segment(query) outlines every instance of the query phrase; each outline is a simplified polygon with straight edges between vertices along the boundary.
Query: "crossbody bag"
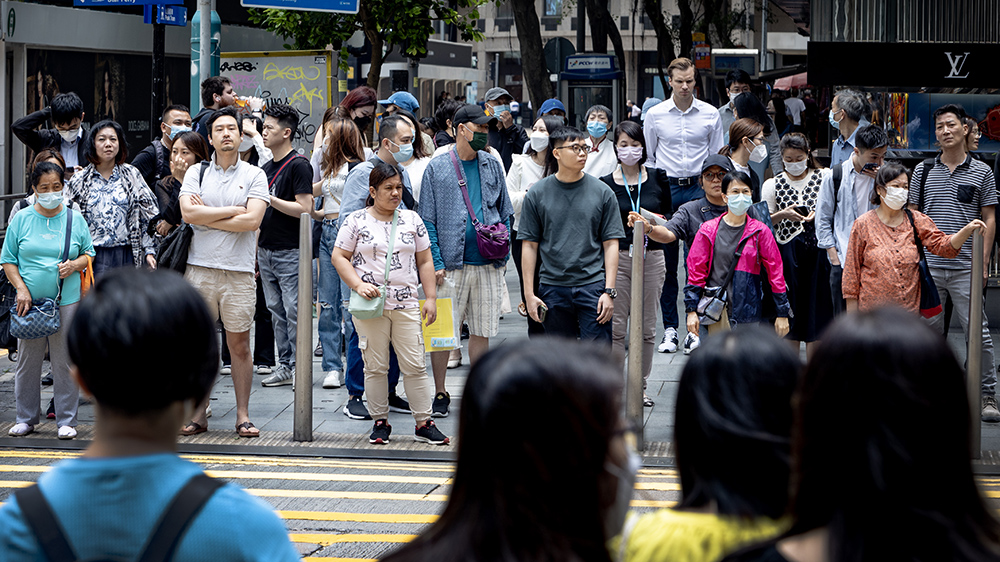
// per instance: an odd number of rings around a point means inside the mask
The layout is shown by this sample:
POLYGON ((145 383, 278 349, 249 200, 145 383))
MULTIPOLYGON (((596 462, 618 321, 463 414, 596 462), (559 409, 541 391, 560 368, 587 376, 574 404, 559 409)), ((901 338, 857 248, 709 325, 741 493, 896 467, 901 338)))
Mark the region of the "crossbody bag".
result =
MULTIPOLYGON (((700 324, 705 325, 714 324, 720 320, 727 305, 729 296, 727 290, 734 276, 737 265, 743 250, 750 237, 749 235, 739 242, 732 265, 727 273, 721 286, 704 288, 697 307, 700 324)), ((709 260, 708 269, 708 275, 711 275, 714 252, 709 260)))
POLYGON ((487 260, 497 260, 506 258, 510 248, 510 234, 506 224, 500 223, 489 225, 483 225, 477 218, 468 193, 466 182, 454 150, 450 150, 449 154, 456 172, 467 209, 473 223, 476 233, 477 246, 480 254, 487 260))
MULTIPOLYGON (((32 301, 32 306, 24 316, 18 316, 16 303, 10 310, 10 334, 19 339, 36 339, 49 336, 58 331, 61 325, 59 308, 64 279, 60 279, 58 292, 55 299, 49 298, 36 299, 32 301)), ((67 261, 71 242, 73 216, 72 209, 67 205, 65 238, 64 247, 60 263, 67 261)))
POLYGON ((352 289, 349 302, 348 310, 355 318, 364 320, 382 317, 388 289, 389 280, 394 244, 396 237, 398 218, 398 208, 393 212, 391 233, 388 243, 388 250, 386 256, 384 283, 380 288, 379 295, 370 299, 364 297, 352 289))
POLYGON ((909 209, 904 209, 913 231, 914 238, 914 242, 918 250, 919 258, 917 265, 920 279, 920 295, 919 310, 921 315, 926 318, 930 318, 940 314, 943 310, 938 292, 927 263, 923 244, 917 231, 912 213, 909 209))

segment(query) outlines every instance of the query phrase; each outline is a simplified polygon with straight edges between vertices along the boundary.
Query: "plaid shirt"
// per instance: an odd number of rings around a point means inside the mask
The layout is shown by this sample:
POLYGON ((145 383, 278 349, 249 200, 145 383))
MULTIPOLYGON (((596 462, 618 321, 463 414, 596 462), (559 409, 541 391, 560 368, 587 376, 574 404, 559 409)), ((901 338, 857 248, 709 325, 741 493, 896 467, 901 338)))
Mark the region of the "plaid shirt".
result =
MULTIPOLYGON (((120 184, 125 190, 128 201, 125 217, 129 243, 131 247, 135 266, 139 267, 144 263, 143 256, 156 253, 156 242, 147 230, 151 219, 159 213, 154 194, 146 184, 139 171, 129 164, 123 164, 115 167, 111 177, 118 176, 120 184)), ((65 188, 67 201, 76 204, 90 227, 92 236, 95 232, 95 223, 101 217, 95 217, 88 207, 90 192, 99 174, 94 165, 90 164, 82 171, 73 175, 65 188)))

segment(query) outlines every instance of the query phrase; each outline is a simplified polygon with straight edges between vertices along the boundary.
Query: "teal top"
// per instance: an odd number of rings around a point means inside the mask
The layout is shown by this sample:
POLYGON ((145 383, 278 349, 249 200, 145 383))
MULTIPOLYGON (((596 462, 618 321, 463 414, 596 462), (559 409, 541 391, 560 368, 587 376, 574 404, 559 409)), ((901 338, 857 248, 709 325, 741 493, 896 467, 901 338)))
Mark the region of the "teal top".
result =
MULTIPOLYGON (((478 159, 468 161, 459 160, 463 166, 470 200, 477 219, 482 224, 484 220, 482 206, 482 193, 478 159)), ((491 263, 482 256, 478 249, 477 233, 470 217, 466 222, 463 263, 467 265, 485 265, 491 263)))
MULTIPOLYGON (((56 216, 50 218, 42 215, 32 206, 18 212, 8 226, 0 259, 0 264, 8 263, 16 265, 19 273, 30 293, 33 300, 56 297, 59 289, 58 265, 61 260, 64 248, 67 210, 65 206, 56 216)), ((95 253, 89 228, 81 213, 73 212, 73 223, 68 260, 74 260, 84 253, 94 257, 95 253)), ((79 273, 73 273, 64 280, 61 301, 65 306, 80 301, 81 278, 79 273)))

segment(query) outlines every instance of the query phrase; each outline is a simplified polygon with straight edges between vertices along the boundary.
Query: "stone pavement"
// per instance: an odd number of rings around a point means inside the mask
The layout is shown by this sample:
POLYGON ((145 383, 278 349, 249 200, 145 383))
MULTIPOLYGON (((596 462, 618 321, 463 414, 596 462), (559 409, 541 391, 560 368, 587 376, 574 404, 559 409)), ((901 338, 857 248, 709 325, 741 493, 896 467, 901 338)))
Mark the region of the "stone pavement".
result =
MULTIPOLYGON (((313 361, 313 443, 297 443, 292 440, 293 420, 293 392, 291 386, 266 388, 259 385, 264 376, 256 375, 250 400, 251 419, 263 434, 260 439, 239 439, 235 432, 235 399, 231 377, 222 375, 216 383, 211 398, 213 417, 209 419, 209 431, 202 435, 179 438, 181 450, 193 452, 213 452, 257 450, 275 452, 279 449, 288 454, 309 454, 350 455, 352 451, 389 458, 406 458, 410 455, 416 456, 446 458, 454 454, 455 447, 439 447, 412 442, 413 420, 409 414, 389 413, 389 421, 393 428, 393 442, 387 446, 369 445, 367 439, 373 422, 348 419, 342 412, 348 397, 346 387, 329 390, 322 388, 323 375, 318 357, 313 361)), ((681 351, 673 354, 655 353, 647 393, 656 402, 653 407, 644 409, 647 462, 670 463, 676 389, 686 358, 681 351)), ((43 420, 32 439, 7 437, 7 431, 14 421, 13 364, 0 356, 0 446, 36 445, 55 446, 55 423, 43 420)), ((464 383, 469 370, 466 339, 462 366, 448 371, 447 387, 452 397, 451 416, 435 419, 436 424, 457 443, 458 410, 461 406, 464 383)), ((519 296, 516 273, 512 267, 507 270, 506 280, 515 311, 504 316, 500 323, 500 335, 491 342, 491 346, 513 342, 526 337, 526 321, 516 313, 519 296)), ((81 445, 90 437, 94 414, 93 406, 86 404, 79 409, 80 435, 76 441, 81 445)), ((983 424, 983 450, 1000 450, 1000 424, 983 424)), ((950 340, 960 357, 964 357, 961 330, 952 329, 950 340)), ((527 413, 520 422, 526 430, 533 430, 531 417, 527 413)), ((51 396, 51 387, 42 387, 43 408, 51 396)), ((179 369, 184 367, 184 358, 179 349, 175 360, 179 369)), ((142 376, 142 365, 136 365, 136 376, 142 376)), ((315 318, 313 324, 313 341, 317 342, 315 318)), ((658 342, 663 328, 658 328, 658 342)), ((399 394, 405 394, 400 384, 399 394)))

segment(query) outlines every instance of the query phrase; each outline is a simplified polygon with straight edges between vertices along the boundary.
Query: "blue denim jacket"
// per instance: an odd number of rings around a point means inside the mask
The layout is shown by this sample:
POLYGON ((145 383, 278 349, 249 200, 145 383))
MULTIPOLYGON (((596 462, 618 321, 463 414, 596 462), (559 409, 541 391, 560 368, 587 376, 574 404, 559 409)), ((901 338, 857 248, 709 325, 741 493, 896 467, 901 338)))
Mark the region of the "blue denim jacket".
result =
MULTIPOLYGON (((431 236, 432 253, 435 258, 435 270, 454 270, 463 268, 466 228, 469 215, 459 184, 459 180, 449 153, 445 152, 431 159, 424 172, 421 184, 418 212, 430 231, 436 232, 436 236, 431 236)), ((478 151, 478 157, 483 206, 483 224, 489 225, 503 222, 509 225, 513 214, 513 207, 507 192, 504 169, 500 161, 485 151, 478 151)), ((493 261, 495 267, 503 267, 505 259, 493 261)))

